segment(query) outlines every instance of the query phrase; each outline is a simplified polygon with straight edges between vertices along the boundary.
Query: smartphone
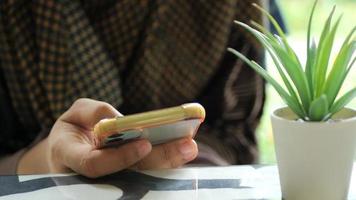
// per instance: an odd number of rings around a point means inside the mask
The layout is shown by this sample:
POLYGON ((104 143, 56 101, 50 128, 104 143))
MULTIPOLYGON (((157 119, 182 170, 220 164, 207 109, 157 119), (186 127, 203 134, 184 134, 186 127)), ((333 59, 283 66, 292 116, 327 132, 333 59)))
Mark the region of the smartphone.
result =
POLYGON ((176 139, 184 137, 194 137, 200 125, 205 120, 205 110, 202 105, 195 103, 189 103, 179 106, 173 107, 151 111, 135 114, 108 119, 104 119, 100 121, 95 125, 93 133, 94 144, 98 148, 117 146, 130 141, 143 138, 148 139, 151 143, 153 145, 164 143, 176 139))

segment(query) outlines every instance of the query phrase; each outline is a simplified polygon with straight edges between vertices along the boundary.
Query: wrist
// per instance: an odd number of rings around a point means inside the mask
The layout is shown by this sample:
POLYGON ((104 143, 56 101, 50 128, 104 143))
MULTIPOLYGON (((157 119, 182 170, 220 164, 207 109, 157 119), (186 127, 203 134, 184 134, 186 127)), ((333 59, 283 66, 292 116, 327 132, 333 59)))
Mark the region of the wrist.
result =
POLYGON ((46 154, 47 154, 47 138, 45 138, 35 145, 30 148, 23 154, 19 160, 17 167, 17 174, 33 174, 48 173, 49 171, 49 167, 46 154))
POLYGON ((57 138, 54 140, 53 139, 47 142, 48 147, 47 148, 46 159, 48 170, 51 173, 62 173, 71 172, 72 170, 68 167, 65 164, 65 157, 62 152, 65 145, 65 142, 57 138))

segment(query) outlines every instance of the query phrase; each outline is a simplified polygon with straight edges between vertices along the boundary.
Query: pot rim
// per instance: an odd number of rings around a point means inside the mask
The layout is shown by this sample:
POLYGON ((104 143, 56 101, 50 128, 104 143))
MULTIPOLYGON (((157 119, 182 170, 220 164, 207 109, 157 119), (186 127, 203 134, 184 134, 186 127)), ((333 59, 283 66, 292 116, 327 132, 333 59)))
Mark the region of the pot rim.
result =
POLYGON ((317 121, 310 121, 298 120, 296 119, 300 119, 294 114, 289 107, 285 106, 284 106, 274 110, 271 115, 271 118, 276 120, 283 121, 290 123, 305 123, 316 124, 337 123, 348 123, 355 122, 356 120, 356 110, 355 110, 351 108, 345 107, 340 111, 333 116, 337 115, 335 116, 337 117, 332 117, 333 121, 329 122, 330 121, 321 121, 323 122, 317 121), (340 115, 342 116, 337 116, 340 115))

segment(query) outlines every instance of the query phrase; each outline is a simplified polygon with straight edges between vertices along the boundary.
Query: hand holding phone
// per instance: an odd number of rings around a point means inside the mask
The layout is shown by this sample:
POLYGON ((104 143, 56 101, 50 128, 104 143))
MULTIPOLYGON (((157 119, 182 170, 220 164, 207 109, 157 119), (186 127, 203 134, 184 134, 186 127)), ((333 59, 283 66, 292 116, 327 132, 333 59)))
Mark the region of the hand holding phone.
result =
POLYGON ((103 119, 95 125, 93 134, 94 142, 97 148, 107 147, 119 145, 130 141, 136 139, 144 138, 149 140, 152 144, 152 145, 159 144, 176 139, 184 137, 194 137, 195 134, 200 125, 205 119, 205 110, 199 103, 188 103, 180 106, 168 108, 146 112, 108 119, 103 119))

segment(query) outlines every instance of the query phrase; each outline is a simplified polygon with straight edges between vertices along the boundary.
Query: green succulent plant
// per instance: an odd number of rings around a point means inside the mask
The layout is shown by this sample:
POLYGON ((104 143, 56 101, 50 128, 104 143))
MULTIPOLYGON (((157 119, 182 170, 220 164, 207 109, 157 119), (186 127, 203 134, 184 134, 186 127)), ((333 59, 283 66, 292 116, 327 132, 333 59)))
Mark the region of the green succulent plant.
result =
POLYGON ((248 59, 241 53, 231 48, 227 49, 250 66, 268 82, 272 85, 290 109, 301 119, 308 121, 325 121, 348 104, 356 95, 356 87, 354 87, 340 97, 339 92, 347 75, 350 71, 356 59, 354 55, 356 44, 355 38, 353 36, 356 29, 355 25, 345 39, 340 49, 333 62, 329 61, 334 42, 336 31, 341 19, 341 15, 333 25, 332 20, 335 9, 335 5, 332 10, 323 27, 318 44, 316 44, 315 38, 311 39, 311 34, 312 20, 317 2, 315 0, 309 19, 307 35, 307 47, 306 51, 307 57, 304 68, 294 50, 289 45, 284 33, 277 22, 267 11, 255 4, 252 5, 266 15, 277 31, 278 35, 274 35, 261 25, 251 20, 252 27, 236 20, 235 23, 249 31, 264 47, 270 55, 284 83, 284 87, 271 77, 269 73, 256 62, 248 59))

